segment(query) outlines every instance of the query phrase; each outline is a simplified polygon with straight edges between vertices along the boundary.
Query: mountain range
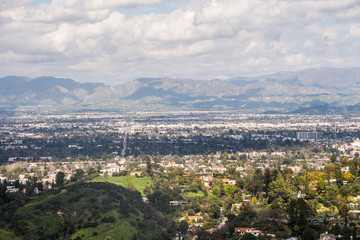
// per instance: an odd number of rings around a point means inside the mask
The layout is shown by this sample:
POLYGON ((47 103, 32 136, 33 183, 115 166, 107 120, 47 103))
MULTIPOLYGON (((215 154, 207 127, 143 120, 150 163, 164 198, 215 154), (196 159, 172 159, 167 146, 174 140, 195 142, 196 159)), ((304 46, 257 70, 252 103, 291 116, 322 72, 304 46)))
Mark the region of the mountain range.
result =
POLYGON ((237 110, 254 112, 311 113, 315 114, 352 112, 360 110, 360 68, 353 68, 316 68, 293 72, 281 72, 272 74, 249 77, 239 77, 222 80, 217 79, 211 80, 201 80, 170 78, 141 78, 113 86, 109 86, 102 83, 80 83, 70 79, 50 77, 44 77, 34 78, 11 76, 0 78, 0 108, 22 109, 23 107, 96 110, 139 111, 144 110, 148 111, 185 110, 237 110))

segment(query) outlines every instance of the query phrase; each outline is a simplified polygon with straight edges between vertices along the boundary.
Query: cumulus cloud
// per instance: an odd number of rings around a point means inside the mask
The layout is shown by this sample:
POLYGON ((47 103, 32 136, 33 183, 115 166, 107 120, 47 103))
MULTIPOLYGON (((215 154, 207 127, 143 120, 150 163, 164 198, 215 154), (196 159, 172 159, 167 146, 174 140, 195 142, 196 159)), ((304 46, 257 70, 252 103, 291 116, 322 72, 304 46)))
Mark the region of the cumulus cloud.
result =
POLYGON ((44 75, 67 76, 83 81, 105 81, 113 83, 145 76, 164 76, 194 78, 215 78, 222 76, 252 75, 287 70, 294 70, 317 66, 350 66, 359 65, 360 27, 358 20, 360 13, 360 0, 354 0, 252 0, 193 0, 186 3, 179 0, 176 8, 169 11, 164 10, 170 1, 158 0, 57 0, 37 5, 30 5, 30 0, 21 0, 17 1, 3 0, 0 4, 0 75, 24 75, 33 76, 44 75))

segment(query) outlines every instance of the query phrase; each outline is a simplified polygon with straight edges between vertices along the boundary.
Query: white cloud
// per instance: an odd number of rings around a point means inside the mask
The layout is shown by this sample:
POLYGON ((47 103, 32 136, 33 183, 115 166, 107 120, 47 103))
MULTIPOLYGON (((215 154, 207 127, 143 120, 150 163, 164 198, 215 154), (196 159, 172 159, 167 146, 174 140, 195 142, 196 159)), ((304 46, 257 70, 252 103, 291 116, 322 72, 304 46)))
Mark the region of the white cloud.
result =
POLYGON ((2 0, 0 7, 0 75, 49 75, 73 77, 79 80, 97 81, 106 80, 110 82, 129 80, 144 76, 166 76, 196 78, 212 78, 218 76, 232 76, 299 69, 316 66, 347 66, 360 65, 359 50, 360 27, 357 19, 360 14, 360 0, 252 0, 193 0, 186 4, 179 4, 177 9, 166 13, 162 9, 167 1, 157 0, 54 0, 50 4, 29 5, 30 1, 22 0, 16 1, 2 0), (141 10, 151 5, 154 13, 141 10))
POLYGON ((152 5, 159 4, 163 1, 161 0, 84 0, 86 1, 81 0, 80 2, 83 2, 83 6, 87 9, 97 9, 106 8, 123 7, 127 7, 141 5, 152 5))

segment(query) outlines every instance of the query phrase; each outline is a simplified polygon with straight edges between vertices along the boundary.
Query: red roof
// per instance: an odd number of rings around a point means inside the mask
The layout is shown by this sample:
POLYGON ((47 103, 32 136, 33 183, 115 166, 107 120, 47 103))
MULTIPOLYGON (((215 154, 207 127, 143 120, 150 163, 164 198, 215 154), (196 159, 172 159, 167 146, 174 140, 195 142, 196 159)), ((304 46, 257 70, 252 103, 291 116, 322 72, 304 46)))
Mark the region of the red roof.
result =
POLYGON ((255 230, 255 228, 235 228, 235 232, 246 232, 246 230, 255 230))

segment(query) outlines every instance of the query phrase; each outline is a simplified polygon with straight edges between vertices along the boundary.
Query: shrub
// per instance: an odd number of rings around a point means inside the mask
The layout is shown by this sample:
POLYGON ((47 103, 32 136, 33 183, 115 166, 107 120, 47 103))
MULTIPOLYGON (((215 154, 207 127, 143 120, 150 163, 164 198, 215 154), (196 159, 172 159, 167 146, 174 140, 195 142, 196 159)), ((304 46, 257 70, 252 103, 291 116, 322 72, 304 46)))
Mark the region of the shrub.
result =
POLYGON ((88 222, 84 224, 83 227, 83 228, 87 228, 92 227, 94 228, 98 226, 98 223, 96 222, 88 222))
POLYGON ((113 223, 117 220, 112 216, 107 216, 109 217, 104 217, 101 221, 105 223, 113 223))

